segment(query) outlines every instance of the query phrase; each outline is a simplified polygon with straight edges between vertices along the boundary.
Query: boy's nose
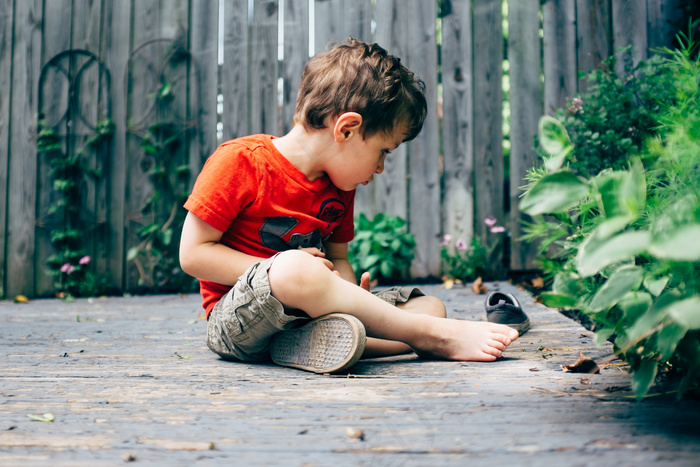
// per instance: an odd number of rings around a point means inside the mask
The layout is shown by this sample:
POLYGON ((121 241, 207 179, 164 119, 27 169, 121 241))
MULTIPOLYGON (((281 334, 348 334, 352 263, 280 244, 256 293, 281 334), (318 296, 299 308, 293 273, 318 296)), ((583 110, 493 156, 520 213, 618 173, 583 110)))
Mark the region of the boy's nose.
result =
POLYGON ((384 168, 384 160, 381 160, 378 164, 377 168, 375 172, 375 173, 380 174, 383 172, 384 168))

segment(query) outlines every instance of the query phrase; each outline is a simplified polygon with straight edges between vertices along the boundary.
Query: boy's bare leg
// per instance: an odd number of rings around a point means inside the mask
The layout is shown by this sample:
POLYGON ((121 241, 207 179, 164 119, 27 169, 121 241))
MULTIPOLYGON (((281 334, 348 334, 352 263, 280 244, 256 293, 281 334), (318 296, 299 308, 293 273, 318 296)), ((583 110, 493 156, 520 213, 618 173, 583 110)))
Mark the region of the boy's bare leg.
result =
POLYGON ((446 319, 419 313, 413 313, 389 304, 360 287, 345 280, 332 273, 322 261, 302 251, 290 250, 279 255, 270 268, 269 277, 272 294, 286 306, 303 310, 312 318, 335 312, 350 314, 358 318, 364 325, 368 335, 377 338, 404 343, 422 355, 436 358, 467 361, 494 361, 518 335, 517 331, 504 325, 485 322, 474 322, 446 319))

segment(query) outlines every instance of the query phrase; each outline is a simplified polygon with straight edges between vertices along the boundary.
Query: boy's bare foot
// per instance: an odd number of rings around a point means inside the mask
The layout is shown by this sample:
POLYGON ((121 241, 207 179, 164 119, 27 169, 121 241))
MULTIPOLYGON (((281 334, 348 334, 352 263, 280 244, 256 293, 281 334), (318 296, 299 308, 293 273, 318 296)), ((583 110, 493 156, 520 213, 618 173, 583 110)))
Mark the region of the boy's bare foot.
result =
POLYGON ((423 336, 420 342, 412 347, 418 355, 431 358, 464 361, 493 361, 500 357, 509 345, 518 338, 518 331, 504 325, 485 322, 478 322, 448 319, 431 319, 429 336, 423 336))

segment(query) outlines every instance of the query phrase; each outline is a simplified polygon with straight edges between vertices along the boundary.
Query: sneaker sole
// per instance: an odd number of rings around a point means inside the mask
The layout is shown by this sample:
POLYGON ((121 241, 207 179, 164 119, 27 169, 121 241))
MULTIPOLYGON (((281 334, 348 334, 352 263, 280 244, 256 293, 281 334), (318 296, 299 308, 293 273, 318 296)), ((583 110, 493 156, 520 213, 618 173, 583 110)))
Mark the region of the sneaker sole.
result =
POLYGON ((272 361, 278 365, 295 368, 316 373, 330 373, 342 371, 351 367, 359 360, 364 350, 366 339, 365 328, 357 318, 345 314, 333 313, 316 319, 300 328, 281 332, 275 335, 272 340, 270 349, 272 361))

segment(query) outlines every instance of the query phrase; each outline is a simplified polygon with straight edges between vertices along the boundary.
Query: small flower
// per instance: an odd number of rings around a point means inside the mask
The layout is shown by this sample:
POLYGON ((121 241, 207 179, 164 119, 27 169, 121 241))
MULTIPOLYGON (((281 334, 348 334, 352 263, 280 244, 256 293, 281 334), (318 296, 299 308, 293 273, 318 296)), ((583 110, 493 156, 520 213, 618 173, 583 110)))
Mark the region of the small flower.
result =
POLYGON ((571 100, 571 104, 568 107, 569 112, 573 113, 572 114, 576 113, 583 112, 582 108, 583 102, 581 98, 580 97, 576 97, 571 100))
POLYGON ((506 231, 506 228, 502 226, 494 226, 490 228, 490 231, 493 233, 502 233, 506 231))
POLYGON ((60 269, 60 272, 67 273, 70 267, 71 269, 71 265, 69 263, 65 263, 60 269))
POLYGON ((79 260, 79 264, 82 265, 86 264, 90 262, 91 258, 90 256, 84 256, 79 260))
POLYGON ((484 222, 488 227, 492 227, 497 224, 497 220, 495 217, 491 216, 487 216, 484 220, 484 222))
POLYGON ((73 272, 74 272, 75 268, 73 265, 69 265, 69 266, 65 272, 69 275, 73 272))
POLYGON ((461 239, 460 239, 456 242, 455 246, 458 251, 466 251, 468 247, 465 241, 461 239))
POLYGON ((445 234, 442 241, 440 245, 442 247, 444 247, 448 245, 452 238, 453 237, 449 234, 445 234))

